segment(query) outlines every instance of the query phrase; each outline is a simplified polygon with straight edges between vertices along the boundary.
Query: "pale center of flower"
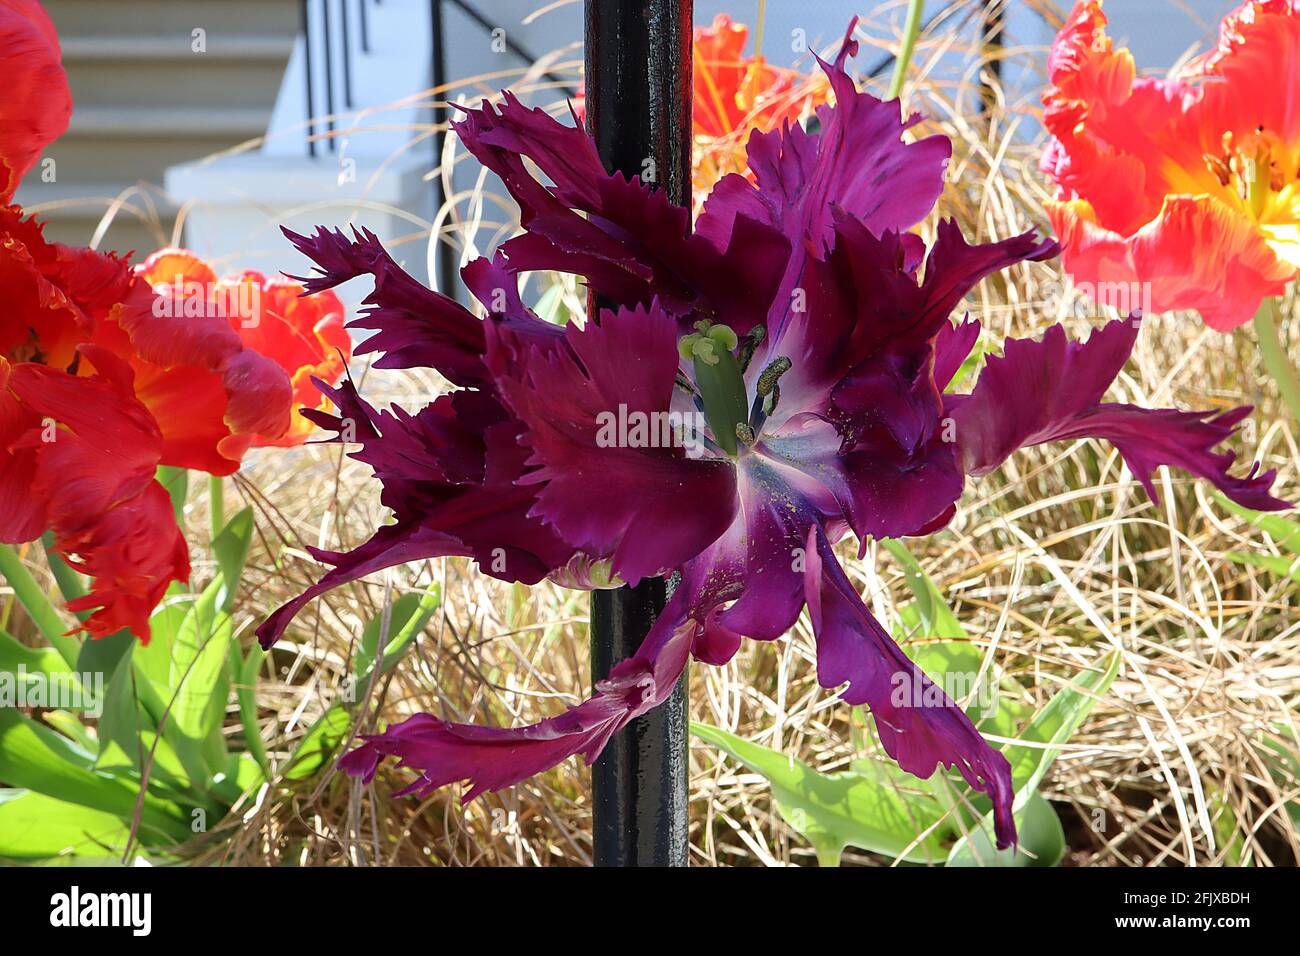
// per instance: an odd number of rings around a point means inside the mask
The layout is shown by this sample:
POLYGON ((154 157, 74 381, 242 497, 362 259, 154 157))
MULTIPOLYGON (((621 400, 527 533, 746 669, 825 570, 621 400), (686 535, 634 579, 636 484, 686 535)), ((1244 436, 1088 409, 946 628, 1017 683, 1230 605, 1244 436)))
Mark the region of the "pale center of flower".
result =
POLYGON ((780 357, 771 362, 758 377, 752 408, 749 401, 744 376, 754 349, 763 339, 765 330, 759 325, 741 342, 732 328, 701 321, 695 324, 696 332, 682 338, 678 343, 679 355, 693 367, 695 399, 704 415, 717 445, 729 456, 737 456, 741 446, 754 445, 765 418, 771 413, 780 397, 779 379, 792 365, 788 358, 780 357))
POLYGON ((1203 158, 1206 166, 1225 187, 1232 188, 1244 202, 1257 221, 1265 221, 1273 211, 1274 197, 1294 186, 1300 177, 1300 171, 1277 135, 1261 126, 1251 133, 1239 137, 1230 131, 1223 134, 1221 153, 1206 153, 1203 158))

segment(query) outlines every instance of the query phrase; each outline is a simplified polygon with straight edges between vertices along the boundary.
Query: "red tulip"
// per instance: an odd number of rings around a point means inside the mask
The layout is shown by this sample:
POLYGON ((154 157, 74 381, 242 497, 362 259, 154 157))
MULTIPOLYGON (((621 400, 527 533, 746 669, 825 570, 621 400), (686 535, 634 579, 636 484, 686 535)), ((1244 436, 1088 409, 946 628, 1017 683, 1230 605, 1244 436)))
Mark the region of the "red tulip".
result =
POLYGON ((1058 197, 1046 206, 1062 242, 1065 269, 1103 301, 1108 289, 1138 288, 1154 310, 1196 309, 1211 327, 1227 331, 1250 320, 1265 298, 1281 294, 1300 268, 1300 110, 1295 102, 1300 81, 1300 2, 1296 0, 1251 0, 1223 19, 1217 48, 1192 60, 1166 78, 1139 77, 1131 53, 1112 46, 1100 0, 1079 2, 1051 50, 1044 122, 1053 139, 1042 160, 1042 169, 1058 185, 1058 197))
MULTIPOLYGON (((351 340, 344 327, 344 308, 331 290, 304 298, 302 284, 278 276, 269 280, 254 270, 218 279, 211 267, 185 249, 165 249, 154 254, 135 270, 178 314, 209 313, 222 315, 243 346, 276 365, 289 376, 292 390, 291 410, 287 428, 279 419, 246 429, 248 434, 237 442, 227 441, 223 449, 269 446, 291 447, 302 444, 315 426, 301 415, 299 407, 321 408, 326 401, 312 382, 313 377, 333 384, 339 380, 351 355, 351 340)), ((271 406, 278 414, 280 405, 271 406)))
POLYGON ((0 74, 4 79, 4 91, 0 98, 0 204, 9 202, 21 178, 34 164, 44 147, 66 131, 72 108, 71 95, 61 63, 57 35, 50 20, 36 0, 0 0, 0 74))
MULTIPOLYGON (((81 626, 96 638, 127 628, 148 643, 150 614, 171 582, 189 579, 188 553, 166 490, 153 478, 159 465, 196 468, 218 476, 234 472, 249 446, 301 443, 309 427, 293 408, 295 393, 306 395, 311 374, 336 382, 350 353, 339 302, 332 293, 299 301, 301 287, 250 273, 220 282, 206 265, 182 249, 159 253, 134 270, 118 256, 46 241, 41 225, 16 206, 0 204, 0 415, 0 543, 26 543, 50 530, 58 553, 93 580, 90 593, 68 605, 70 610, 92 612, 81 626)), ((0 72, 7 86, 0 100, 0 203, 7 203, 23 173, 66 127, 71 104, 53 27, 37 2, 0 0, 0 72)))

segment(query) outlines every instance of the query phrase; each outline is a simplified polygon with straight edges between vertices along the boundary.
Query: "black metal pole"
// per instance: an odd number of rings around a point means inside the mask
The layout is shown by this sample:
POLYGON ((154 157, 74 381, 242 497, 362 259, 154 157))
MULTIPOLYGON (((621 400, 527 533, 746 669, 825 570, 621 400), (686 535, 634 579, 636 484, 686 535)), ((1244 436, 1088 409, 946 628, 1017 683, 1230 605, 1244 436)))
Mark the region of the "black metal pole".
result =
MULTIPOLYGON (((432 51, 432 82, 437 91, 434 95, 435 101, 447 99, 448 91, 444 88, 447 82, 446 45, 443 0, 431 0, 430 7, 432 51)), ((437 279, 439 292, 454 298, 461 298, 458 286, 459 271, 456 251, 438 235, 435 240, 437 279)), ((443 185, 442 173, 438 170, 433 177, 434 197, 433 211, 436 217, 447 198, 443 185)), ((434 136, 434 166, 440 166, 447 134, 445 129, 434 136)), ((434 107, 433 122, 439 126, 448 122, 448 111, 442 107, 434 107)))
MULTIPOLYGON (((585 0, 585 70, 587 121, 606 169, 635 176, 654 170, 654 182, 678 205, 690 205, 691 111, 691 40, 693 0, 585 0)), ((687 866, 687 794, 686 675, 663 706, 634 721, 612 739, 593 767, 593 825, 594 861, 597 866, 687 866)), ((603 679, 614 664, 634 653, 664 605, 668 585, 660 578, 632 587, 592 594, 591 633, 593 681, 603 679)), ((589 314, 595 316, 602 303, 594 296, 589 299, 589 314)))

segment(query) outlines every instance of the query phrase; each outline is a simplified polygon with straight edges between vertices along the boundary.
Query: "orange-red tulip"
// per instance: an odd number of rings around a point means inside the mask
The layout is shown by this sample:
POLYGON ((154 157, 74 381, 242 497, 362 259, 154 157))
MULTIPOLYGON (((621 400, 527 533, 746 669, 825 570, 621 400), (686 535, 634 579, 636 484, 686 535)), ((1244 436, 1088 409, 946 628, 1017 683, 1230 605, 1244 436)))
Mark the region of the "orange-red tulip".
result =
POLYGON ((0 430, 7 442, 1 458, 0 541, 27 541, 51 529, 58 549, 74 567, 93 578, 92 592, 68 605, 71 611, 94 610, 83 626, 94 637, 105 637, 127 627, 146 644, 150 639, 149 616, 172 580, 186 581, 190 570, 186 544, 176 524, 169 495, 153 477, 162 455, 163 438, 151 413, 133 394, 133 375, 128 364, 103 347, 83 344, 78 350, 78 375, 32 362, 12 364, 0 357, 0 430))
POLYGON ((185 249, 165 249, 154 254, 138 267, 136 272, 181 313, 206 312, 221 313, 244 347, 276 364, 289 376, 292 388, 291 415, 287 427, 251 428, 248 443, 255 447, 268 446, 290 447, 303 443, 314 427, 298 410, 303 407, 321 408, 327 401, 311 380, 316 377, 333 385, 342 375, 351 354, 351 340, 344 326, 345 310, 334 292, 327 290, 304 298, 302 284, 282 277, 267 279, 263 274, 251 270, 218 279, 209 265, 185 249))
POLYGON ((343 310, 332 292, 298 301, 300 286, 250 273, 224 281, 185 250, 165 250, 134 270, 121 257, 46 241, 41 225, 8 202, 22 174, 66 127, 71 104, 54 29, 38 4, 27 0, 0 0, 0 72, 7 86, 0 100, 0 345, 0 543, 23 543, 52 531, 57 551, 92 580, 91 593, 69 604, 70 610, 91 612, 81 627, 99 638, 126 628, 148 643, 150 614, 171 582, 189 579, 188 553, 166 491, 154 478, 158 465, 195 468, 217 475, 231 474, 252 445, 301 443, 309 427, 293 408, 294 398, 316 408, 320 397, 306 388, 311 374, 336 382, 351 349, 342 328, 343 310))
POLYGON ((46 145, 66 130, 72 110, 72 101, 66 77, 61 65, 59 46, 55 29, 39 3, 34 0, 0 0, 0 72, 4 85, 0 100, 0 205, 9 202, 21 178, 34 163, 46 145))
POLYGON ((1047 211, 1062 241, 1064 268, 1101 297, 1118 283, 1141 289, 1154 310, 1196 309, 1211 327, 1228 331, 1250 320, 1266 297, 1281 294, 1300 266, 1300 0, 1251 0, 1223 19, 1218 46, 1164 78, 1138 77, 1132 54, 1112 46, 1100 0, 1079 2, 1051 49, 1044 125, 1053 137, 1041 167, 1060 188, 1047 211))
POLYGON ((808 75, 770 65, 762 56, 745 56, 749 28, 720 13, 709 27, 695 28, 693 39, 693 86, 694 178, 696 188, 707 192, 721 176, 731 173, 749 174, 745 146, 751 129, 766 132, 779 129, 786 122, 795 123, 806 117, 818 104, 825 102, 829 87, 822 75, 808 75))
POLYGON ((274 362, 246 348, 224 319, 212 316, 167 316, 157 306, 162 299, 119 257, 45 241, 40 225, 12 206, 0 207, 0 333, 0 542, 19 543, 53 530, 57 549, 93 580, 92 593, 74 605, 73 610, 97 609, 83 625, 93 636, 105 636, 127 626, 147 642, 149 613, 170 581, 188 579, 188 558, 165 491, 152 477, 159 464, 200 468, 218 475, 231 473, 261 429, 281 437, 289 426, 291 387, 287 374, 274 362))

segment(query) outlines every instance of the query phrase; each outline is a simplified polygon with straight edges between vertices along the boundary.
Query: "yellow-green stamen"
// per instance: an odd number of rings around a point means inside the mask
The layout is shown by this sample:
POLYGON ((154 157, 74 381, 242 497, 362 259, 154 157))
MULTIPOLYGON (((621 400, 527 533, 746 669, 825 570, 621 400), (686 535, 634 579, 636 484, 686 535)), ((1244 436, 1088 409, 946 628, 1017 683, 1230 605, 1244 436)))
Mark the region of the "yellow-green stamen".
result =
POLYGON ((760 396, 766 397, 776 389, 778 381, 791 367, 791 360, 787 357, 781 356, 771 362, 760 375, 756 385, 756 393, 760 396))

